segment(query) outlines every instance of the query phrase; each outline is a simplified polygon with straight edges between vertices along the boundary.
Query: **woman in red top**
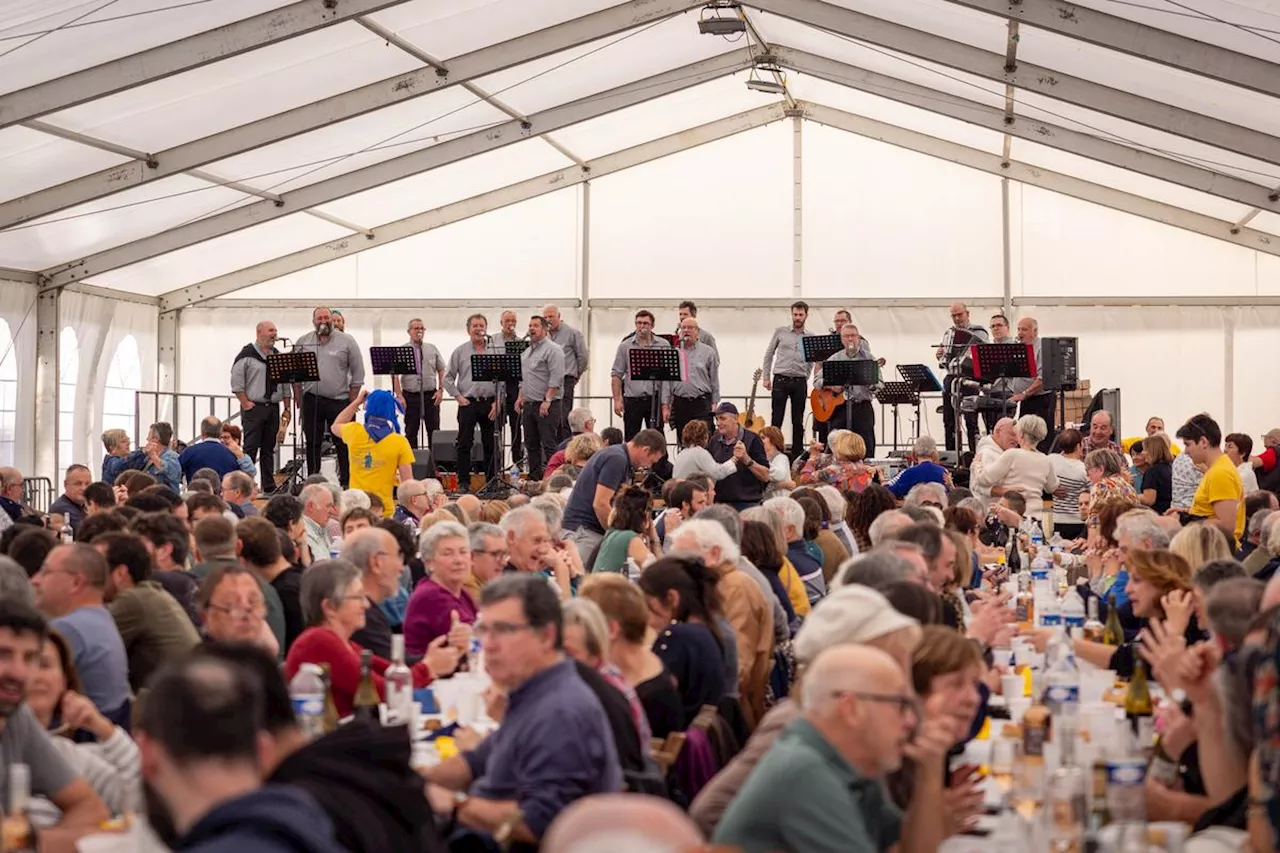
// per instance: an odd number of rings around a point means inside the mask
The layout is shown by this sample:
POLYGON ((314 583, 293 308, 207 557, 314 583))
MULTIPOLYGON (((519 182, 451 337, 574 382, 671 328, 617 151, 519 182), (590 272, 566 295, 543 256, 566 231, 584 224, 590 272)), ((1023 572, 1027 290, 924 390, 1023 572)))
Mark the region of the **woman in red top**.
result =
MULTIPOLYGON (((353 699, 360 681, 360 656, 362 648, 351 640, 351 635, 365 626, 365 611, 370 606, 364 590, 360 571, 350 562, 338 559, 317 561, 303 576, 300 598, 304 617, 308 626, 297 638, 288 653, 284 666, 286 678, 291 680, 303 663, 328 664, 334 700, 339 716, 351 714, 353 699)), ((458 667, 459 655, 458 650, 446 646, 447 637, 441 637, 429 647, 423 660, 411 668, 415 687, 425 687, 436 678, 448 676, 458 667)), ((380 698, 385 698, 383 675, 390 662, 374 655, 372 662, 373 678, 380 698)))

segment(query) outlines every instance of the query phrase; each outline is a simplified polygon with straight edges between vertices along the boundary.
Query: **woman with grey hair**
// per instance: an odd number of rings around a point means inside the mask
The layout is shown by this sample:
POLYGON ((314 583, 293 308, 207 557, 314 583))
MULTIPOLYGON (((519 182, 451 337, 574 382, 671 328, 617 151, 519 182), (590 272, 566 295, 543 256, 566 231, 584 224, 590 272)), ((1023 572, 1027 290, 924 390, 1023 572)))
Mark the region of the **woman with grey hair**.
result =
POLYGON ((414 590, 409 599, 404 621, 406 651, 411 655, 421 655, 436 638, 446 637, 461 654, 467 651, 471 637, 470 628, 478 616, 478 604, 465 587, 471 574, 472 560, 469 535, 466 528, 457 522, 441 521, 428 528, 420 537, 419 551, 428 575, 414 590))
MULTIPOLYGON (((364 650, 350 639, 365 623, 365 612, 370 606, 360 570, 348 560, 333 559, 316 561, 303 576, 300 599, 307 628, 296 639, 286 658, 284 670, 286 680, 291 680, 304 662, 328 667, 332 693, 339 716, 351 714, 353 700, 361 679, 361 655, 364 650)), ((415 687, 427 686, 435 678, 447 676, 456 670, 460 656, 458 650, 446 645, 447 637, 441 637, 431 644, 423 661, 411 667, 415 687)), ((385 696, 382 676, 391 662, 374 655, 371 662, 374 682, 380 697, 385 696)))
POLYGON ((1044 508, 1042 494, 1057 491, 1058 479, 1050 458, 1036 449, 1047 433, 1047 424, 1037 415, 1025 415, 1016 422, 1014 430, 1018 446, 1005 451, 992 463, 984 466, 975 477, 975 485, 981 489, 988 489, 994 498, 1010 492, 1019 492, 1025 497, 1027 505, 1026 517, 1037 518, 1043 515, 1044 508))
POLYGON ((9 557, 0 555, 0 600, 16 600, 34 607, 34 595, 26 572, 18 563, 9 557))

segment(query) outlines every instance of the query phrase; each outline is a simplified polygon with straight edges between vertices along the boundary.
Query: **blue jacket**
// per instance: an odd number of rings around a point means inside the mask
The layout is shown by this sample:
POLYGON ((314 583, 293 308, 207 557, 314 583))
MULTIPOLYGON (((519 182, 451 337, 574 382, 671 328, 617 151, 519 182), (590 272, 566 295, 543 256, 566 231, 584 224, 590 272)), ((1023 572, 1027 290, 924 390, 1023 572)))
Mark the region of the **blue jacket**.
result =
POLYGON ((228 448, 216 439, 207 439, 188 446, 179 456, 179 461, 184 478, 189 482, 196 471, 206 467, 216 471, 220 478, 233 471, 244 471, 251 475, 256 474, 256 468, 247 455, 238 460, 228 448))
POLYGON ((310 795, 298 788, 285 785, 267 785, 257 790, 219 805, 202 817, 173 849, 193 853, 343 853, 334 838, 331 821, 310 795))
POLYGON ((104 456, 102 464, 102 481, 114 485, 115 480, 124 470, 143 470, 147 464, 147 458, 143 450, 135 450, 124 458, 108 454, 104 456))
POLYGON ((899 499, 904 499, 912 487, 921 483, 934 482, 945 485, 945 477, 946 471, 944 467, 931 461, 925 461, 909 467, 902 471, 885 486, 899 499))

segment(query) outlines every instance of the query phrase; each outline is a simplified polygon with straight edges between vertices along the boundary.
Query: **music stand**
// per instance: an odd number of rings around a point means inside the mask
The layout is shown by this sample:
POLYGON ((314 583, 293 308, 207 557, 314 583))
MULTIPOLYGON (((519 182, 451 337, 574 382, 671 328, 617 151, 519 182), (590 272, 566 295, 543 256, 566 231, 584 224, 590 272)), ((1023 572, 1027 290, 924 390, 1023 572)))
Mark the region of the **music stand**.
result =
POLYGON ((665 334, 655 333, 655 337, 666 340, 673 348, 678 347, 679 336, 675 333, 669 334, 665 334))
POLYGON ((1000 344, 980 344, 972 346, 974 369, 974 378, 986 383, 997 379, 1018 378, 1033 378, 1036 374, 1036 365, 1033 345, 1020 343, 1002 343, 1000 344))
POLYGON ((885 381, 875 388, 873 393, 878 402, 883 406, 889 405, 893 407, 894 426, 893 431, 893 446, 895 450, 899 449, 899 406, 904 404, 919 407, 920 403, 919 395, 911 382, 903 381, 885 381))
POLYGON ((412 345, 401 346, 373 346, 369 348, 370 361, 373 375, 419 375, 419 371, 415 362, 415 354, 412 345))
MULTIPOLYGON (((501 413, 504 403, 502 394, 503 386, 509 382, 520 382, 522 378, 522 366, 519 352, 528 347, 529 341, 513 341, 505 343, 506 353, 471 354, 472 379, 476 382, 493 382, 495 391, 495 401, 501 413)), ((477 496, 486 497, 498 494, 507 487, 498 471, 501 467, 505 450, 503 444, 503 430, 495 425, 493 445, 488 451, 491 455, 488 466, 495 476, 487 480, 477 496)))
MULTIPOLYGON (((802 336, 800 343, 804 362, 824 362, 834 354, 844 349, 839 334, 831 333, 832 334, 810 335, 802 336)), ((824 369, 824 385, 826 382, 824 369)))
POLYGON ((898 365, 897 370, 904 380, 911 385, 914 391, 918 393, 938 393, 943 390, 942 386, 933 371, 926 364, 911 364, 907 365, 898 365))
MULTIPOLYGON (((269 379, 278 384, 300 384, 304 382, 319 382, 319 376, 317 354, 310 350, 294 351, 286 353, 272 353, 267 356, 267 374, 269 379)), ((291 465, 284 486, 289 494, 293 493, 295 481, 301 484, 303 465, 291 465)), ((295 461, 300 459, 298 436, 301 431, 300 422, 293 435, 293 457, 295 461)), ((299 421, 301 409, 301 399, 295 401, 299 407, 299 421)))
POLYGON ((531 341, 527 339, 513 341, 505 341, 504 346, 506 355, 513 355, 518 356, 531 346, 531 341))
POLYGON ((845 429, 851 431, 851 417, 852 413, 848 398, 847 387, 852 386, 872 387, 881 382, 879 363, 874 359, 858 359, 854 360, 830 360, 823 363, 823 384, 830 387, 841 386, 845 388, 845 429))
POLYGON ((679 350, 668 347, 649 347, 628 349, 628 377, 633 381, 653 381, 650 423, 658 425, 657 429, 662 430, 660 414, 660 382, 679 382, 683 380, 679 350))

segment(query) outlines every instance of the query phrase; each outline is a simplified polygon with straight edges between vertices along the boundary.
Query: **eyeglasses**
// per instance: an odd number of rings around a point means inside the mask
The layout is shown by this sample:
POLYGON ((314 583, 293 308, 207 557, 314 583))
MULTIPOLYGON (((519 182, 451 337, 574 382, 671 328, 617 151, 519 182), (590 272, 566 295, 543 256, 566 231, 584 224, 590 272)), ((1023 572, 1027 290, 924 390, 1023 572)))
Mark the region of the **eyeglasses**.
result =
POLYGON ((511 636, 532 627, 529 623, 493 622, 486 623, 478 620, 472 627, 473 635, 482 639, 492 635, 498 637, 504 637, 511 636))
POLYGON ((485 555, 501 561, 509 558, 509 552, 504 549, 499 549, 497 550, 480 550, 472 551, 472 555, 485 555))
POLYGON ((237 618, 248 618, 261 619, 265 617, 266 609, 264 604, 259 604, 247 606, 230 606, 215 604, 211 603, 208 607, 210 610, 237 618))
POLYGON ((903 714, 912 713, 917 719, 922 715, 918 697, 898 694, 887 694, 871 692, 837 691, 833 695, 838 697, 847 696, 854 696, 864 701, 896 705, 899 713, 903 714))

